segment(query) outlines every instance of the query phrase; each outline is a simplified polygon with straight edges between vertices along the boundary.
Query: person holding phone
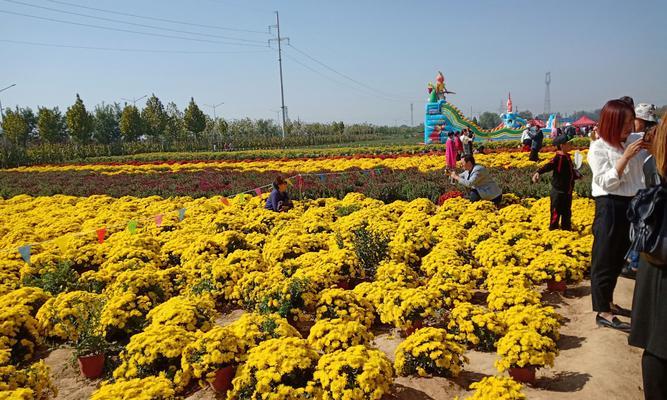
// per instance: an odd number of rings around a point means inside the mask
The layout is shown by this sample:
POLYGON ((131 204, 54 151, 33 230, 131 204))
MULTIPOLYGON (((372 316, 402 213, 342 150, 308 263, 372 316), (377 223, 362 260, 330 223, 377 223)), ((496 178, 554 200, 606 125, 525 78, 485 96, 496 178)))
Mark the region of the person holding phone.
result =
POLYGON ((595 215, 593 225, 594 238, 592 251, 591 274, 591 289, 593 310, 597 312, 596 325, 629 332, 630 325, 620 320, 617 316, 630 317, 630 311, 613 303, 613 295, 618 278, 625 263, 625 258, 630 246, 629 233, 630 223, 626 216, 630 201, 644 185, 642 169, 646 145, 640 134, 634 132, 635 109, 627 102, 619 99, 608 101, 602 110, 599 125, 599 139, 591 142, 588 155, 588 161, 592 171, 592 195, 595 200, 595 215))

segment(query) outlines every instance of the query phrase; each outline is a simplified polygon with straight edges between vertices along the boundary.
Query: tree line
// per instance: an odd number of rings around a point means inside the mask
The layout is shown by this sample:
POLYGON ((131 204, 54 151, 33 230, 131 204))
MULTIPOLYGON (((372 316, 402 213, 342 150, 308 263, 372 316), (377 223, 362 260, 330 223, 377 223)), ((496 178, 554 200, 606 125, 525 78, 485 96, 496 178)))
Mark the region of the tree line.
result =
POLYGON ((0 136, 0 166, 19 165, 40 162, 57 162, 84 159, 88 157, 130 154, 141 152, 170 151, 189 151, 283 147, 339 143, 380 138, 389 135, 413 135, 419 129, 407 127, 386 127, 367 124, 324 123, 303 123, 299 121, 289 121, 285 127, 287 137, 282 139, 282 128, 271 119, 246 119, 228 120, 221 118, 213 119, 204 113, 192 97, 186 108, 182 112, 173 101, 164 105, 155 94, 151 95, 142 110, 132 104, 98 104, 91 110, 87 109, 81 97, 77 93, 75 102, 63 112, 57 107, 38 107, 36 114, 30 107, 0 110, 3 114, 0 136))

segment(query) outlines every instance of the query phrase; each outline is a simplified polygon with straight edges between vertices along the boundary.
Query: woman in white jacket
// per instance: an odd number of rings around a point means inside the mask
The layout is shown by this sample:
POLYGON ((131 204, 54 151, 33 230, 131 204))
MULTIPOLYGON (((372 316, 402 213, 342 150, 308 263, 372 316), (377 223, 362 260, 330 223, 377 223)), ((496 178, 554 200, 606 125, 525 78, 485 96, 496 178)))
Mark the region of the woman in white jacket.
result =
POLYGON ((599 139, 591 142, 588 157, 589 164, 593 173, 592 192, 596 206, 593 227, 594 241, 592 251, 591 276, 591 289, 593 310, 597 312, 596 323, 600 326, 626 331, 630 328, 629 324, 618 319, 616 315, 630 317, 630 311, 613 303, 613 293, 630 245, 629 238, 629 222, 626 215, 630 201, 644 185, 642 177, 642 164, 644 157, 638 157, 645 147, 641 134, 633 133, 635 113, 633 107, 621 100, 610 100, 603 108, 599 124, 599 139))

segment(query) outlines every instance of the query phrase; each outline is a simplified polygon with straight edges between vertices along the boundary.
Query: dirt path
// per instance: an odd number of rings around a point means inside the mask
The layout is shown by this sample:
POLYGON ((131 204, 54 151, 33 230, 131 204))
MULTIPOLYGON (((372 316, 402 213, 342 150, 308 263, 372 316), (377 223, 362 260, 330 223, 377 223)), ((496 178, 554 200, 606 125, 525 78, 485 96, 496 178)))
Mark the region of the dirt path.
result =
MULTIPOLYGON (((596 328, 594 321, 595 314, 591 311, 590 286, 588 281, 578 287, 569 289, 565 296, 554 294, 544 294, 545 301, 554 307, 569 321, 561 328, 560 354, 556 359, 554 367, 538 370, 538 379, 535 385, 524 389, 528 399, 538 400, 602 399, 607 400, 643 400, 640 361, 642 350, 627 346, 627 335, 610 329, 596 328)), ((467 355, 470 361, 462 375, 455 380, 440 378, 410 378, 400 377, 395 380, 394 392, 389 398, 403 400, 448 400, 457 395, 465 397, 467 388, 470 383, 497 372, 493 365, 496 358, 495 353, 483 353, 471 351, 467 355)), ((45 361, 51 366, 53 375, 60 392, 57 399, 66 400, 79 400, 89 398, 98 382, 87 381, 78 377, 78 372, 68 365, 69 350, 56 350, 45 361)), ((621 278, 616 291, 616 302, 622 306, 630 308, 634 282, 621 278)), ((386 333, 376 336, 376 346, 387 353, 392 360, 394 351, 400 341, 398 337, 386 333)), ((217 398, 209 388, 192 394, 187 400, 212 400, 217 398)), ((218 323, 225 325, 239 317, 240 311, 219 319, 218 323)))

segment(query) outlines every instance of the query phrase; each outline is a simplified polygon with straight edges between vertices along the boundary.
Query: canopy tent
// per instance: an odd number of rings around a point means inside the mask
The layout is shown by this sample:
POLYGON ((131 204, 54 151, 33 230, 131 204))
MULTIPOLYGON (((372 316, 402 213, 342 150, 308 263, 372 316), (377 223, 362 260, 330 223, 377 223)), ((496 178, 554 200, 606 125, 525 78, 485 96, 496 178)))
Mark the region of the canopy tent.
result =
POLYGON ((532 119, 527 122, 532 125, 540 128, 544 128, 546 127, 546 123, 543 121, 539 119, 532 119))
POLYGON ((578 128, 588 126, 592 126, 597 124, 597 122, 584 115, 579 118, 579 119, 572 123, 572 125, 578 128))

